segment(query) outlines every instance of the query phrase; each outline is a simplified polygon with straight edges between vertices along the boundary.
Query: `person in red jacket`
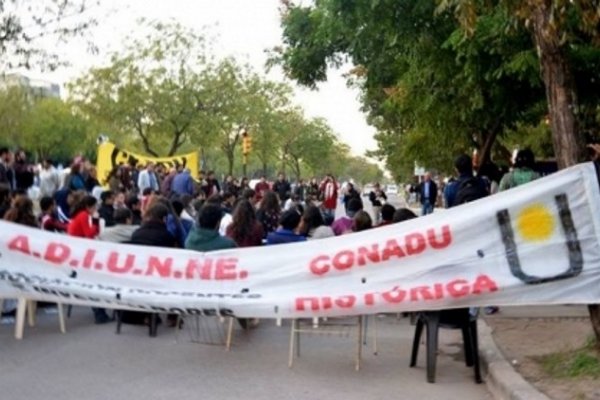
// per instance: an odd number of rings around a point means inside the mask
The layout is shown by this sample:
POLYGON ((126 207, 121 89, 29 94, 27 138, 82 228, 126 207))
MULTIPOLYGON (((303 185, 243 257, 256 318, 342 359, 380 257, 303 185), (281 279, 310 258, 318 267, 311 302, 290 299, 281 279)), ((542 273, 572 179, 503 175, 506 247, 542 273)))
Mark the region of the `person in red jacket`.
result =
MULTIPOLYGON (((66 232, 71 236, 90 239, 96 238, 99 234, 99 219, 95 217, 97 202, 96 198, 88 195, 82 198, 75 206, 71 214, 73 217, 70 221, 66 232)), ((94 314, 95 324, 101 324, 111 322, 112 320, 103 308, 91 308, 94 314)))
POLYGON ((83 238, 94 239, 99 233, 99 219, 94 217, 96 210, 97 201, 95 197, 87 195, 80 202, 75 205, 72 213, 73 217, 69 223, 67 230, 68 235, 83 238))
POLYGON ((338 193, 338 187, 336 182, 332 175, 328 174, 323 181, 320 186, 320 191, 322 194, 324 213, 331 222, 335 217, 335 212, 337 207, 338 193))

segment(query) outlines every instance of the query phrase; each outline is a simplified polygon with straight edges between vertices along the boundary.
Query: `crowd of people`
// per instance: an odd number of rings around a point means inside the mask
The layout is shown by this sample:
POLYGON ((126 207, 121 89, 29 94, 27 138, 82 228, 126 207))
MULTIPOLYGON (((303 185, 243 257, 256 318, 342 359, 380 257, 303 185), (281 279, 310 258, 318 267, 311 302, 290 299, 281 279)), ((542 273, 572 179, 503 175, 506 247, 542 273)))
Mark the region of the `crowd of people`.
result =
MULTIPOLYGON (((38 166, 28 163, 25 152, 21 151, 14 153, 4 147, 0 152, 0 218, 15 223, 82 238, 157 247, 185 248, 204 252, 235 247, 265 246, 312 240, 347 234, 389 224, 403 217, 389 204, 382 204, 384 193, 379 189, 372 193, 371 200, 377 208, 375 222, 364 209, 361 197, 351 184, 342 192, 335 178, 329 174, 320 181, 316 178, 291 184, 282 172, 271 184, 264 175, 251 189, 247 179, 238 180, 228 175, 221 183, 210 170, 201 181, 194 180, 189 169, 177 168, 167 171, 151 163, 136 168, 126 165, 117 166, 101 184, 94 165, 80 158, 75 158, 67 174, 60 174, 51 160, 46 160, 38 166), (335 212, 340 200, 345 204, 345 215, 335 219, 335 212)), ((108 323, 111 319, 104 309, 93 308, 96 323, 108 323)))

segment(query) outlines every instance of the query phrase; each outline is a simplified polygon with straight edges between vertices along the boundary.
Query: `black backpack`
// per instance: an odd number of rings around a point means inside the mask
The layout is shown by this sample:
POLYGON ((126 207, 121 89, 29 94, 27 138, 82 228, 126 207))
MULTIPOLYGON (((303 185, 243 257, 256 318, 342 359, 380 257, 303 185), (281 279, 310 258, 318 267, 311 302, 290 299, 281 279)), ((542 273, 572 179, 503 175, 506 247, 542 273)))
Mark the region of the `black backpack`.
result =
POLYGON ((457 192, 455 198, 454 205, 456 206, 470 202, 480 199, 489 195, 489 192, 487 188, 487 184, 481 178, 477 177, 472 177, 463 180, 458 183, 458 187, 457 192))

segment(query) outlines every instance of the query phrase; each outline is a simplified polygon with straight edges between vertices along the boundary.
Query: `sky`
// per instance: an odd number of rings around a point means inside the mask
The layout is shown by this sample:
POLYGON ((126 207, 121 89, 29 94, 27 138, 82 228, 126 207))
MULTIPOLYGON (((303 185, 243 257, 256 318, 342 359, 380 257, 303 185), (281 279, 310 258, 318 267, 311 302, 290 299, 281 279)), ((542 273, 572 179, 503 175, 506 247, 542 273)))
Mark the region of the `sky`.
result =
MULTIPOLYGON (((92 66, 104 63, 110 51, 119 50, 124 38, 137 27, 136 21, 140 18, 155 20, 174 20, 186 26, 199 30, 206 26, 209 35, 215 37, 214 49, 217 57, 233 56, 252 65, 258 71, 263 71, 267 55, 264 50, 281 44, 281 31, 278 7, 280 0, 101 0, 100 5, 89 11, 101 19, 100 24, 91 31, 93 40, 100 47, 100 54, 96 56, 87 53, 83 44, 72 43, 60 51, 72 66, 44 75, 45 79, 63 83, 76 77, 92 66)), ((288 81, 294 87, 296 103, 301 106, 309 117, 324 117, 342 141, 348 144, 355 155, 364 155, 366 150, 375 149, 374 129, 366 124, 365 115, 360 111, 359 92, 346 86, 342 73, 351 67, 347 66, 335 71, 330 71, 327 82, 320 84, 317 92, 301 88, 288 81)), ((268 74, 269 79, 284 80, 281 69, 275 69, 268 74)))

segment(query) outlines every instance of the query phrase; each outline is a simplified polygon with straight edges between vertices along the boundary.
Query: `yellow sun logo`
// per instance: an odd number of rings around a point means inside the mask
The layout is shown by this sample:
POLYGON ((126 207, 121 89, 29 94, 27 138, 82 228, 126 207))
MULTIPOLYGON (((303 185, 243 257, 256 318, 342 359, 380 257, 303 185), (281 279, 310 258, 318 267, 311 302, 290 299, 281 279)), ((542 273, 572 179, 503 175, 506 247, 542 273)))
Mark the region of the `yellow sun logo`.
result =
POLYGON ((519 214, 517 220, 517 229, 521 236, 524 240, 537 242, 544 241, 550 238, 554 232, 555 226, 555 218, 545 205, 538 203, 524 208, 519 214))

